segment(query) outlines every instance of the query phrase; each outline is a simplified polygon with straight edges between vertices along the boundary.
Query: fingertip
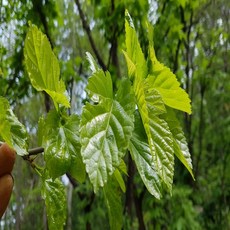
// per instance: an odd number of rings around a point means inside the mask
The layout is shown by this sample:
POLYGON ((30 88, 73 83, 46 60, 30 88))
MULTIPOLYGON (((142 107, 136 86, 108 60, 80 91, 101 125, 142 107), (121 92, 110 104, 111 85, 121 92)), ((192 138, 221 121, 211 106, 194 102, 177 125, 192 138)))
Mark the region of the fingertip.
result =
POLYGON ((12 148, 6 143, 3 143, 0 147, 0 152, 4 152, 7 157, 14 162, 15 162, 16 156, 16 151, 12 148))
POLYGON ((0 220, 4 213, 9 203, 13 188, 13 184, 14 184, 13 178, 11 174, 6 174, 0 177, 0 220))
POLYGON ((4 175, 5 174, 10 174, 12 172, 16 157, 16 151, 14 149, 10 148, 8 144, 5 143, 0 146, 0 176, 4 175))

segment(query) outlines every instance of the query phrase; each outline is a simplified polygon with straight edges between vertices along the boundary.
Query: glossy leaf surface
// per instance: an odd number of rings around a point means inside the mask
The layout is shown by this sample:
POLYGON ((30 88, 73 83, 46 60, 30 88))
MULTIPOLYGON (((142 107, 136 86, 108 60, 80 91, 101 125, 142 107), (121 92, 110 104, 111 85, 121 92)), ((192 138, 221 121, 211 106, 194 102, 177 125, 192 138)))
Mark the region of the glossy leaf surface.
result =
POLYGON ((28 144, 28 135, 26 130, 23 124, 20 123, 18 119, 12 111, 8 102, 5 98, 0 97, 0 135, 3 139, 5 141, 12 147, 14 148, 17 153, 17 154, 22 156, 28 154, 27 152, 28 144))
POLYGON ((79 128, 79 117, 76 115, 72 115, 69 117, 60 117, 56 111, 51 111, 48 116, 45 122, 45 138, 43 138, 43 143, 45 147, 45 159, 47 167, 52 178, 55 178, 64 174, 67 172, 72 172, 75 178, 81 182, 84 181, 85 175, 85 168, 81 158, 80 151, 79 128))
POLYGON ((148 143, 148 141, 139 113, 136 113, 135 120, 135 128, 134 133, 130 141, 130 143, 129 147, 132 158, 135 162, 138 171, 141 177, 143 182, 150 193, 154 196, 159 199, 161 197, 162 183, 160 178, 157 173, 156 166, 155 168, 153 157, 150 150, 148 143))
POLYGON ((192 169, 193 169, 192 165, 192 161, 190 153, 188 147, 186 139, 184 133, 176 116, 173 110, 169 108, 168 107, 167 112, 168 116, 167 116, 166 120, 173 135, 174 143, 174 152, 175 154, 178 158, 184 165, 187 169, 193 178, 194 179, 195 179, 193 173, 192 169))
POLYGON ((150 58, 151 62, 150 73, 147 80, 150 87, 158 91, 161 95, 162 99, 166 105, 171 107, 188 113, 189 114, 191 114, 191 107, 190 102, 191 102, 187 93, 181 88, 179 83, 175 76, 168 67, 165 66, 156 59, 155 53, 153 47, 150 46, 150 58))
MULTIPOLYGON (((123 108, 121 104, 116 100, 112 98, 113 93, 110 75, 106 74, 100 70, 94 73, 87 87, 87 90, 92 100, 100 103, 95 105, 88 103, 84 106, 82 115, 81 126, 81 141, 82 147, 81 152, 83 160, 86 166, 86 170, 89 175, 90 180, 94 187, 94 191, 96 192, 100 186, 104 186, 108 179, 108 176, 114 172, 115 168, 119 166, 122 158, 125 154, 128 146, 128 142, 133 130, 133 122, 130 110, 133 106, 130 106, 123 108)), ((131 103, 132 97, 130 96, 126 101, 127 103, 131 103)), ((127 93, 129 95, 128 90, 127 93)))
POLYGON ((68 98, 65 93, 65 86, 63 81, 59 79, 60 77, 60 70, 58 61, 55 55, 52 50, 48 39, 35 25, 31 25, 27 34, 25 42, 25 46, 24 51, 26 68, 30 79, 33 86, 36 90, 41 91, 46 91, 51 97, 55 103, 61 104, 67 107, 70 106, 68 98))
POLYGON ((66 199, 65 188, 64 186, 59 179, 55 179, 54 182, 52 179, 46 178, 46 176, 43 177, 42 186, 42 196, 45 201, 48 220, 48 225, 50 230, 60 230, 64 229, 64 224, 65 226, 67 212, 66 199))
POLYGON ((135 31, 131 24, 126 20, 126 35, 129 39, 126 38, 127 53, 130 59, 127 65, 130 65, 130 61, 137 67, 134 73, 133 84, 134 93, 136 98, 137 105, 140 113, 144 128, 148 138, 148 142, 155 166, 158 174, 163 181, 167 186, 170 192, 171 191, 173 179, 174 169, 174 163, 173 142, 172 135, 169 129, 167 123, 163 119, 158 116, 166 112, 164 103, 162 98, 158 91, 149 84, 149 79, 145 77, 145 66, 147 65, 143 56, 142 62, 146 64, 142 64, 143 70, 136 64, 136 58, 133 54, 134 51, 130 52, 128 47, 132 46, 139 53, 141 52, 139 43, 135 35, 135 31))

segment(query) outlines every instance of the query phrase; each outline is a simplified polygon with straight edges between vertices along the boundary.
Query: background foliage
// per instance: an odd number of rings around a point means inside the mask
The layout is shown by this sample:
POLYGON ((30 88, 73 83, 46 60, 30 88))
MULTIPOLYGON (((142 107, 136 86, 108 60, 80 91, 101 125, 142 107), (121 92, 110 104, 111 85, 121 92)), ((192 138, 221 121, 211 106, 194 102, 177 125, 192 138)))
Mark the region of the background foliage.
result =
MULTIPOLYGON (((52 108, 52 104, 46 95, 36 93, 31 87, 24 66, 23 51, 25 36, 28 30, 28 20, 42 29, 49 39, 56 55, 61 63, 61 74, 71 98, 72 113, 80 113, 86 98, 84 90, 88 78, 91 72, 86 61, 86 51, 91 52, 103 70, 108 69, 116 78, 112 79, 114 88, 118 88, 120 77, 126 74, 124 58, 122 52, 125 46, 124 27, 124 13, 126 8, 132 16, 145 56, 147 56, 147 44, 149 33, 145 23, 148 18, 154 26, 153 40, 157 57, 163 63, 171 68, 192 100, 192 108, 193 112, 191 116, 181 115, 180 119, 183 124, 193 162, 195 181, 178 161, 174 162, 176 166, 172 196, 163 193, 163 199, 157 200, 148 193, 142 183, 130 158, 127 158, 129 178, 126 182, 127 189, 124 197, 125 207, 123 218, 124 229, 230 229, 230 214, 229 210, 230 198, 230 144, 229 140, 230 136, 230 97, 229 64, 230 56, 229 33, 230 3, 226 0, 202 0, 148 1, 142 0, 110 1, 106 0, 68 1, 41 1, 31 0, 11 1, 0 1, 0 96, 6 97, 10 102, 11 106, 21 122, 26 126, 31 136, 31 147, 38 146, 37 133, 37 125, 38 117, 52 108)), ((40 183, 32 168, 22 158, 18 157, 14 173, 16 178, 14 192, 9 209, 0 223, 0 229, 47 229, 47 222, 43 200, 40 196, 40 183)), ((67 179, 63 177, 68 202, 67 206, 68 214, 66 229, 104 229, 109 228, 108 215, 102 196, 94 194, 90 183, 78 184, 73 178, 67 179)), ((38 155, 36 161, 42 161, 38 155)), ((111 188, 106 188, 109 192, 111 188)))

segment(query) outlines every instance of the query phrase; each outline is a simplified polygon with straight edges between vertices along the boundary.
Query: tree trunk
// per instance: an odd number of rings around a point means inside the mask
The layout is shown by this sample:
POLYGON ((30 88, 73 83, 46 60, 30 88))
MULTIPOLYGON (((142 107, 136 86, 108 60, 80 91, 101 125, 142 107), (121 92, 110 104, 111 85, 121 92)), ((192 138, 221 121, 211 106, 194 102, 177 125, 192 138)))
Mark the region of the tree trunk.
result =
POLYGON ((126 192, 125 207, 125 211, 129 216, 132 221, 132 211, 133 197, 133 183, 134 169, 134 165, 130 153, 128 156, 128 175, 126 185, 126 192))

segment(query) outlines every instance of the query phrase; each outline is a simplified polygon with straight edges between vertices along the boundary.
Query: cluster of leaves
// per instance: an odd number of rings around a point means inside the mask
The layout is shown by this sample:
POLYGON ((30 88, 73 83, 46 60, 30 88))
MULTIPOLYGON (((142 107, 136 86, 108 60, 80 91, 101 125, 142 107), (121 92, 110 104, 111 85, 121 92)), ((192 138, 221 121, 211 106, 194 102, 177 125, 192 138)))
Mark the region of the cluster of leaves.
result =
MULTIPOLYGON (((125 29, 126 33, 126 50, 124 54, 127 63, 128 77, 122 79, 117 91, 114 92, 110 73, 99 68, 92 56, 88 53, 87 55, 93 75, 89 78, 86 90, 90 101, 86 103, 80 116, 73 114, 69 116, 68 111, 70 104, 64 83, 60 78, 60 71, 58 61, 52 50, 47 37, 35 26, 31 24, 27 34, 24 51, 26 68, 32 85, 37 91, 45 91, 52 99, 54 103, 54 109, 50 111, 46 117, 41 117, 39 121, 39 142, 44 148, 45 167, 41 169, 37 166, 34 167, 42 179, 42 194, 46 204, 50 229, 62 228, 66 220, 66 207, 64 187, 59 178, 64 174, 68 172, 80 183, 84 182, 87 174, 96 194, 102 186, 108 210, 111 228, 119 230, 122 226, 122 215, 121 192, 126 190, 123 175, 127 173, 124 157, 129 151, 146 188, 152 195, 159 199, 165 187, 171 194, 174 171, 174 155, 176 155, 193 177, 191 159, 183 132, 177 119, 174 109, 191 113, 190 99, 186 93, 180 86, 174 74, 156 59, 155 52, 150 38, 149 41, 149 55, 145 59, 131 18, 126 11, 125 29)), ((1 109, 0 118, 0 134, 4 140, 16 149, 19 155, 26 155, 28 138, 24 127, 13 114, 6 99, 0 98, 1 109)), ((149 33, 151 38, 152 32, 149 25, 149 33)))

